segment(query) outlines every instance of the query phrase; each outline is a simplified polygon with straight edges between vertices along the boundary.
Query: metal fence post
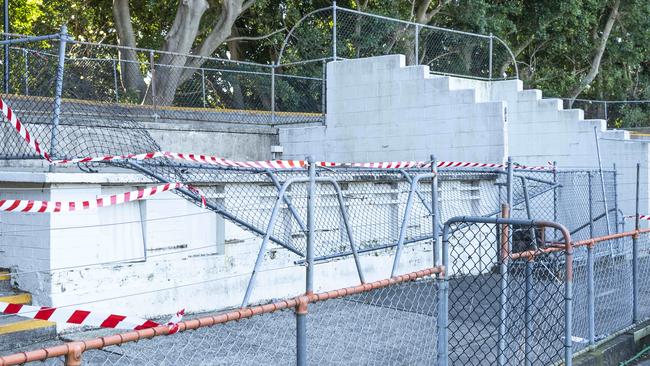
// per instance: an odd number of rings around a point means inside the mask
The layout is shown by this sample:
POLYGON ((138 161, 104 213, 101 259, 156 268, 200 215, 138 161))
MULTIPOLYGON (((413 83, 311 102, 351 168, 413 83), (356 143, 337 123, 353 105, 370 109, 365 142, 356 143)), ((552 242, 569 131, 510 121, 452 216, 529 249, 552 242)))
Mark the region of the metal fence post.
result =
MULTIPOLYGON (((600 152, 598 132, 596 126, 594 126, 594 132, 597 154, 598 161, 600 180, 601 182, 601 186, 605 216, 607 227, 607 235, 611 234, 609 214, 607 202, 606 189, 605 191, 604 173, 602 167, 602 161, 600 152)), ((610 242, 610 252, 612 247, 610 242)))
POLYGON ((60 120, 61 106, 64 73, 65 63, 66 45, 68 38, 67 28, 64 24, 60 29, 59 38, 59 48, 57 72, 54 100, 54 108, 53 112, 51 136, 50 156, 53 158, 57 156, 56 145, 57 132, 60 120))
POLYGON ((23 53, 25 69, 24 77, 25 89, 25 95, 28 96, 29 94, 29 54, 26 49, 23 49, 23 53))
MULTIPOLYGON (((506 325, 507 315, 508 283, 508 262, 510 250, 510 232, 508 224, 504 224, 501 230, 500 264, 499 268, 500 272, 500 288, 501 290, 499 300, 500 304, 499 319, 498 356, 497 365, 505 365, 507 362, 505 357, 506 343, 506 335, 507 329, 506 325)), ((507 203, 502 206, 502 217, 506 219, 510 217, 510 210, 512 210, 513 196, 513 169, 512 158, 508 156, 507 165, 507 203)))
POLYGON ((155 65, 154 54, 153 50, 150 50, 149 53, 150 70, 151 78, 151 98, 153 109, 153 117, 155 121, 158 117, 157 113, 156 88, 156 78, 155 65))
POLYGON ((447 366, 449 357, 448 356, 448 308, 449 286, 448 277, 450 272, 448 256, 449 235, 447 225, 443 230, 443 234, 441 250, 441 262, 444 267, 442 272, 438 274, 437 278, 438 282, 438 304, 437 335, 437 364, 441 366, 447 366))
POLYGON ((334 0, 332 3, 333 18, 332 43, 333 60, 336 61, 337 59, 337 5, 336 0, 334 0))
MULTIPOLYGON (((534 262, 535 256, 531 256, 526 262, 525 275, 525 328, 524 361, 525 365, 531 365, 530 355, 532 354, 533 332, 532 309, 534 301, 533 286, 533 280, 534 262)), ((521 177, 522 188, 525 202, 526 215, 529 220, 532 220, 532 215, 530 207, 530 199, 528 191, 527 180, 525 177, 521 177)), ((532 227, 529 230, 534 249, 537 250, 537 241, 535 229, 536 228, 532 227)))
POLYGON ((615 233, 619 233, 619 220, 618 203, 617 186, 618 180, 617 175, 617 168, 615 163, 613 164, 614 178, 614 183, 613 187, 614 191, 614 203, 615 225, 615 233))
POLYGON ((606 123, 608 124, 608 106, 606 100, 604 103, 604 111, 606 123))
POLYGON ((271 69, 271 124, 274 125, 275 123, 275 109, 276 111, 275 96, 276 89, 275 82, 276 76, 275 70, 276 66, 273 62, 271 69))
POLYGON ((441 220, 439 216, 438 179, 437 161, 434 155, 431 155, 431 171, 433 175, 431 189, 431 213, 432 217, 433 255, 433 265, 436 266, 441 265, 441 258, 439 225, 441 220))
POLYGON ((307 156, 309 179, 307 197, 307 229, 308 229, 306 245, 306 294, 309 295, 313 293, 314 260, 315 218, 314 216, 315 212, 316 186, 315 182, 316 174, 316 168, 313 156, 307 156))
POLYGON ((557 162, 553 161, 552 165, 553 173, 553 182, 556 187, 556 188, 553 189, 553 221, 557 223, 557 213, 558 211, 557 206, 558 202, 557 198, 557 185, 558 181, 557 176, 557 162))
MULTIPOLYGON (((9 93, 9 85, 10 63, 10 47, 8 43, 4 45, 4 93, 7 94, 9 93)), ((4 31, 5 35, 4 39, 9 41, 9 37, 8 33, 10 32, 9 25, 9 14, 8 16, 9 10, 9 0, 5 0, 3 5, 4 9, 4 31)))
POLYGON ((494 34, 490 33, 489 38, 489 79, 492 80, 493 70, 492 71, 493 65, 493 35, 494 34))
POLYGON ((638 275, 638 232, 640 228, 639 206, 640 198, 640 163, 637 163, 636 168, 636 186, 635 209, 635 228, 636 232, 633 238, 632 258, 633 300, 633 323, 635 324, 639 321, 638 312, 638 302, 639 296, 638 275))
POLYGON ((202 67, 201 69, 201 73, 202 87, 202 103, 204 108, 206 108, 207 104, 206 96, 205 79, 205 71, 202 67))
POLYGON ((299 299, 295 309, 296 319, 296 362, 298 366, 302 366, 307 365, 307 342, 306 327, 308 308, 308 300, 306 296, 301 296, 299 299))
POLYGON ((415 38, 414 47, 415 45, 414 54, 414 65, 418 65, 419 63, 419 39, 420 25, 416 23, 415 28, 415 38))
POLYGON ((325 59, 322 62, 322 80, 321 101, 321 105, 323 122, 324 126, 326 122, 326 96, 327 92, 326 88, 327 66, 325 59))
POLYGON ((119 103, 119 99, 118 82, 117 68, 116 61, 115 59, 112 60, 113 66, 113 73, 114 81, 115 95, 116 103, 119 103))
MULTIPOLYGON (((595 298, 594 275, 594 262, 593 245, 587 245, 587 299, 588 337, 589 345, 591 346, 595 345, 595 298)), ((593 205, 592 199, 593 195, 592 188, 592 172, 588 171, 588 198, 589 210, 588 208, 589 216, 589 237, 594 238, 594 228, 593 205)))

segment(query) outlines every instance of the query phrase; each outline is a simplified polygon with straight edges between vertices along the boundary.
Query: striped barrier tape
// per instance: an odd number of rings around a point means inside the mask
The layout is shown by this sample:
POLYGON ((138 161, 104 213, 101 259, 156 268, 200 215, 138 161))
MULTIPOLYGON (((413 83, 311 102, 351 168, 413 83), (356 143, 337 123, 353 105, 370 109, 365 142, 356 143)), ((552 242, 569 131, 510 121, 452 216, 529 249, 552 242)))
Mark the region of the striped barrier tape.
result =
MULTIPOLYGON (((307 167, 307 162, 304 160, 278 160, 256 161, 235 161, 214 156, 186 153, 164 152, 154 152, 152 153, 135 154, 116 156, 108 156, 93 158, 86 158, 52 161, 52 164, 64 164, 98 162, 107 162, 131 159, 138 160, 144 160, 158 158, 168 158, 206 164, 228 167, 263 169, 303 169, 307 167)), ((342 163, 318 161, 314 164, 319 167, 329 167, 334 168, 339 167, 389 169, 426 168, 431 167, 431 162, 423 161, 367 162, 369 163, 342 163)), ((508 166, 504 164, 469 162, 455 162, 439 161, 435 166, 444 168, 448 167, 457 168, 495 168, 504 169, 508 166)), ((513 168, 524 170, 553 170, 552 164, 545 166, 528 166, 516 164, 513 168)))
MULTIPOLYGON (((645 215, 639 214, 638 216, 640 220, 646 220, 650 221, 650 215, 645 215)), ((632 219, 636 218, 636 215, 628 215, 630 216, 626 216, 624 217, 628 219, 632 219)))
MULTIPOLYGON (((106 328, 137 330, 160 326, 161 324, 153 321, 127 316, 115 314, 107 314, 98 312, 75 309, 46 307, 0 302, 0 313, 59 323, 63 323, 106 328)), ((184 313, 184 309, 175 314, 166 324, 170 327, 169 335, 178 331, 178 324, 181 320, 184 313)))
POLYGON ((192 186, 181 183, 168 183, 142 189, 109 196, 101 196, 91 200, 71 201, 43 201, 12 199, 0 199, 0 211, 19 212, 46 213, 71 212, 110 206, 148 198, 159 193, 175 189, 186 188, 198 194, 201 198, 202 205, 205 209, 206 203, 206 199, 202 192, 198 189, 192 186))
MULTIPOLYGON (((61 165, 79 163, 104 162, 116 161, 132 159, 137 160, 144 160, 158 158, 169 158, 207 164, 231 167, 265 169, 300 169, 307 167, 307 162, 303 160, 279 160, 257 161, 235 161, 218 157, 199 154, 167 152, 162 151, 139 154, 93 157, 57 160, 52 160, 46 152, 39 145, 36 139, 32 137, 9 106, 0 97, 0 105, 6 120, 12 125, 28 144, 34 150, 51 164, 61 165)), ((425 168, 431 167, 431 162, 423 161, 372 162, 366 163, 341 163, 320 161, 314 164, 321 167, 342 167, 388 169, 425 168)), ((441 161, 437 163, 437 167, 478 168, 506 168, 506 164, 501 164, 470 162, 449 162, 441 161)), ((522 170, 550 170, 554 168, 550 162, 548 166, 527 166, 516 164, 514 168, 522 170)))
POLYGON ((22 123, 18 117, 4 101, 1 97, 0 99, 0 107, 7 122, 11 124, 19 134, 27 143, 28 145, 47 161, 51 163, 51 159, 46 151, 41 148, 37 140, 33 137, 22 123))

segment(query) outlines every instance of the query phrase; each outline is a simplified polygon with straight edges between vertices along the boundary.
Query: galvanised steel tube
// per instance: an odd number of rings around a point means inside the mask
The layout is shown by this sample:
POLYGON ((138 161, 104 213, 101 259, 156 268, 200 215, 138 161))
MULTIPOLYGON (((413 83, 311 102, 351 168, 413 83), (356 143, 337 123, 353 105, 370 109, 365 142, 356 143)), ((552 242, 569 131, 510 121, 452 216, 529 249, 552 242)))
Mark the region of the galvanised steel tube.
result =
POLYGON ((315 230, 315 195, 316 167, 313 156, 307 156, 309 182, 307 196, 307 225, 306 256, 307 264, 306 271, 306 295, 313 293, 314 248, 315 230))
POLYGON ((438 185, 438 181, 437 162, 435 156, 431 154, 431 162, 432 160, 431 168, 433 176, 431 187, 431 213, 432 217, 433 255, 433 260, 434 266, 441 264, 440 242, 439 238, 440 234, 439 230, 440 214, 439 210, 438 185))
MULTIPOLYGON (((50 151, 50 156, 53 158, 57 156, 56 145, 57 132, 60 120, 61 108, 61 102, 63 85, 66 51, 66 43, 68 40, 67 26, 63 25, 60 30, 59 39, 59 48, 58 61, 54 100, 54 106, 52 122, 51 140, 50 151)), ((49 169, 52 170, 52 164, 49 169)))
POLYGON ((407 200, 404 214, 401 227, 394 260, 391 272, 391 277, 395 276, 398 267, 403 245, 405 240, 408 223, 412 209, 413 199, 414 194, 417 189, 417 185, 420 180, 427 178, 433 178, 435 174, 429 173, 415 175, 411 182, 409 194, 407 200))
POLYGON ((334 178, 328 177, 324 177, 317 180, 322 181, 327 180, 331 182, 334 187, 336 191, 341 214, 343 219, 351 249, 357 270, 360 282, 363 284, 365 281, 359 258, 352 230, 347 213, 344 202, 342 193, 340 187, 334 178))
POLYGON ((284 184, 279 191, 278 196, 274 204, 264 237, 263 238, 254 266, 252 273, 247 286, 241 307, 243 308, 247 306, 252 292, 257 273, 263 261, 267 246, 281 206, 287 188, 293 183, 295 179, 289 179, 284 184))
POLYGON ((525 335, 524 358, 524 365, 528 366, 532 364, 531 358, 532 352, 533 335, 532 306, 534 299, 533 275, 534 257, 526 260, 525 277, 525 335))
POLYGON ((632 265, 633 309, 633 323, 635 324, 639 321, 638 310, 639 289, 638 276, 638 238, 640 226, 639 208, 640 188, 640 163, 637 163, 636 168, 636 187, 635 210, 635 229, 636 233, 633 237, 632 248, 632 265))
MULTIPOLYGON (((307 230, 305 224, 302 220, 292 204, 290 199, 285 195, 283 199, 288 208, 298 224, 301 230, 304 232, 307 230)), ((271 170, 266 170, 267 175, 278 190, 280 190, 281 186, 275 174, 271 170)))
MULTIPOLYGON (((594 260, 593 245, 587 245, 587 290, 588 310, 587 314, 588 318, 588 335, 589 345, 591 346, 595 345, 595 301, 594 272, 594 260)), ((594 232, 594 226, 592 194, 592 173, 588 171, 588 192, 589 196, 588 200, 589 206, 589 220, 590 238, 593 238, 594 232)))
POLYGON ((448 346, 448 311, 449 283, 448 276, 450 272, 449 265, 449 229, 448 220, 443 229, 443 238, 441 250, 441 257, 443 272, 438 274, 438 304, 437 341, 437 364, 443 366, 447 366, 449 361, 448 346))
MULTIPOLYGON (((508 273, 509 259, 511 247, 511 240, 510 227, 508 224, 504 224, 501 229, 501 250, 499 271, 500 277, 500 291, 499 301, 500 305, 499 316, 499 332, 498 343, 499 347, 498 352, 497 364, 501 366, 506 364, 505 352, 506 348, 506 335, 507 329, 506 324, 508 311, 507 307, 508 293, 508 282, 509 278, 508 273)), ((512 158, 508 156, 507 163, 507 204, 502 207, 502 217, 507 220, 510 216, 510 212, 513 208, 513 167, 512 158)))
POLYGON ((588 340, 590 346, 595 346, 595 297, 594 274, 594 260, 593 245, 587 245, 587 296, 588 304, 587 302, 588 310, 587 314, 588 316, 588 340))
POLYGON ((296 319, 296 364, 299 366, 303 366, 307 365, 307 318, 309 297, 304 296, 299 298, 295 309, 296 319))

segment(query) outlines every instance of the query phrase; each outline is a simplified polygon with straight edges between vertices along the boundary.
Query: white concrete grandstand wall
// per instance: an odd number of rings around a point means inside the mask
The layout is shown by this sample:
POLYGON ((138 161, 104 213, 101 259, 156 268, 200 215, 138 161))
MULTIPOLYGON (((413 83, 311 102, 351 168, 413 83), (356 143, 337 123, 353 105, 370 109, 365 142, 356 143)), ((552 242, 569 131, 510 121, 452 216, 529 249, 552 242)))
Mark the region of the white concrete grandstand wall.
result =
POLYGON ((648 173, 650 150, 646 141, 630 140, 627 131, 607 130, 604 120, 584 120, 583 110, 564 110, 560 99, 543 99, 541 90, 524 90, 520 80, 492 81, 494 82, 430 75, 426 66, 405 66, 404 58, 400 54, 362 59, 346 60, 329 63, 327 77, 327 126, 284 128, 280 130, 280 142, 284 147, 285 157, 300 158, 312 153, 317 159, 346 161, 425 160, 433 152, 439 160, 501 162, 509 155, 518 163, 529 165, 546 165, 550 161, 556 161, 559 167, 598 168, 594 130, 595 126, 599 137, 603 168, 610 169, 616 164, 618 175, 619 206, 625 215, 634 214, 634 191, 636 163, 641 163, 643 174, 641 178, 643 200, 640 207, 641 212, 649 212, 648 191, 648 173))

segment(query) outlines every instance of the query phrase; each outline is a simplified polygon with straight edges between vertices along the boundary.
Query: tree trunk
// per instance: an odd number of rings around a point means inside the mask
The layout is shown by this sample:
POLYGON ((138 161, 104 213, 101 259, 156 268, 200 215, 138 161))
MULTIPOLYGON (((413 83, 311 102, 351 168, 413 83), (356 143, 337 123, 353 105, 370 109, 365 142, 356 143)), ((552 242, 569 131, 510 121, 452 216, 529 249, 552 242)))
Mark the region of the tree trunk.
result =
MULTIPOLYGON (((119 53, 120 75, 122 86, 128 93, 137 95, 141 100, 145 94, 147 87, 140 69, 140 65, 137 59, 137 53, 134 49, 120 48, 118 52, 119 53)), ((112 9, 118 38, 118 45, 126 47, 136 47, 136 43, 131 21, 128 0, 114 0, 112 9)))
POLYGON ((187 70, 183 68, 186 65, 187 57, 198 34, 199 26, 202 16, 209 7, 207 0, 181 0, 179 3, 177 13, 171 28, 165 38, 165 42, 163 46, 163 51, 173 52, 178 54, 163 53, 157 61, 155 67, 156 69, 154 78, 156 94, 156 103, 160 105, 171 105, 174 100, 175 93, 182 82, 182 76, 190 71, 188 76, 185 80, 189 79, 197 70, 187 70))
POLYGON ((602 58, 605 51, 607 42, 614 24, 619 15, 618 8, 619 10, 620 0, 616 0, 611 9, 597 49, 591 62, 590 70, 570 92, 569 108, 572 107, 575 100, 594 79, 598 74, 602 58))

